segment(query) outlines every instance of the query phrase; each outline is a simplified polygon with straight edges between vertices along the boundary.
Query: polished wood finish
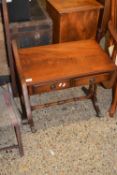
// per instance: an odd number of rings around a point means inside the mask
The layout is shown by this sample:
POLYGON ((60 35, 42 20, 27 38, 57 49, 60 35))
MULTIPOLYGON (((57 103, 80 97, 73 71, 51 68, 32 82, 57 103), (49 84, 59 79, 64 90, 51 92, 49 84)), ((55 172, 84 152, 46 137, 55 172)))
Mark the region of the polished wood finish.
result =
MULTIPOLYGON (((110 43, 114 45, 113 52, 111 58, 116 65, 117 61, 117 0, 112 0, 111 5, 111 20, 109 22, 108 26, 111 38, 111 42, 110 43)), ((110 108, 110 115, 112 118, 114 113, 115 113, 117 106, 117 79, 116 77, 116 81, 113 87, 113 91, 112 94, 114 98, 113 99, 112 104, 110 108)))
POLYGON ((112 0, 111 13, 111 22, 112 20, 114 30, 117 31, 117 0, 112 0))
POLYGON ((97 30, 97 27, 100 9, 102 8, 102 5, 97 2, 94 0, 87 0, 89 1, 83 0, 73 0, 75 1, 70 0, 64 1, 66 0, 60 1, 62 0, 47 0, 47 10, 49 14, 53 20, 53 41, 54 43, 70 41, 85 39, 90 39, 95 38, 97 30))
POLYGON ((48 80, 54 81, 57 79, 63 79, 82 77, 87 75, 92 75, 92 72, 96 74, 97 74, 103 71, 103 73, 112 69, 113 67, 113 63, 108 58, 108 57, 94 40, 86 40, 84 41, 79 41, 67 43, 62 43, 61 45, 57 44, 47 46, 43 47, 38 47, 23 49, 19 49, 20 64, 21 64, 23 70, 23 74, 26 80, 31 79, 31 83, 30 81, 29 84, 35 84, 39 83, 48 82, 48 80))
MULTIPOLYGON (((32 114, 32 110, 33 110, 54 105, 58 105, 69 102, 74 101, 86 99, 91 99, 96 112, 98 116, 100 116, 100 112, 96 102, 96 87, 97 83, 101 83, 104 82, 109 85, 109 88, 113 88, 112 104, 110 110, 110 116, 114 115, 117 103, 117 90, 115 81, 116 75, 116 67, 113 62, 100 47, 94 40, 88 40, 86 41, 76 41, 68 43, 64 43, 53 45, 47 46, 43 46, 32 48, 18 49, 15 41, 12 42, 14 58, 15 60, 16 68, 19 80, 19 84, 21 88, 20 93, 20 97, 23 111, 27 118, 31 128, 34 132, 34 124, 32 114), (71 99, 61 100, 57 102, 52 102, 47 104, 32 106, 30 99, 31 95, 41 93, 48 92, 56 90, 60 90, 85 84, 89 85, 89 89, 86 96, 80 97, 75 97, 71 99), (111 84, 109 83, 111 79, 111 84)), ((116 34, 115 27, 113 30, 113 22, 110 22, 109 25, 110 31, 114 41, 114 45, 116 46, 116 34)), ((9 39, 9 45, 11 42, 9 39)), ((58 18, 55 19, 58 20, 58 18)))
POLYGON ((101 10, 100 15, 98 27, 97 38, 99 42, 103 36, 104 36, 107 31, 108 27, 108 23, 110 18, 111 8, 111 0, 96 0, 99 2, 104 6, 104 9, 101 10))
MULTIPOLYGON (((91 99, 94 107, 98 116, 100 116, 100 112, 99 108, 96 103, 96 84, 106 81, 108 82, 116 73, 116 67, 112 61, 104 51, 100 47, 95 40, 86 40, 82 41, 77 41, 65 43, 49 45, 50 46, 43 46, 32 48, 18 49, 15 41, 12 42, 15 61, 16 62, 17 72, 19 77, 20 83, 22 90, 23 102, 25 106, 25 109, 28 120, 32 130, 33 132, 34 126, 32 115, 32 110, 38 109, 55 105, 58 105, 69 102, 74 101, 86 99, 91 99), (89 84, 89 90, 87 95, 82 97, 75 97, 71 99, 61 100, 57 102, 53 102, 42 105, 38 105, 34 106, 31 104, 30 97, 33 94, 35 94, 65 89, 72 87, 75 87, 80 85, 89 84)), ((113 86, 115 79, 113 79, 113 86)))

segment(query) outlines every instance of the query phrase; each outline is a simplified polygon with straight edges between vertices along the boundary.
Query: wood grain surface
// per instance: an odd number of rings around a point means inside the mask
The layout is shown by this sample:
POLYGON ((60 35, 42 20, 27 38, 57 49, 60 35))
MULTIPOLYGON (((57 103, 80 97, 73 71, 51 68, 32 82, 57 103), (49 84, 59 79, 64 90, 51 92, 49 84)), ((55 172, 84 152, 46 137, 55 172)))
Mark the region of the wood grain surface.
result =
POLYGON ((62 0, 64 1, 58 0, 47 0, 47 10, 53 21, 53 42, 55 43, 71 41, 86 39, 91 39, 96 37, 97 28, 100 10, 104 7, 101 4, 94 0, 82 0, 84 1, 78 0, 73 0, 75 1, 67 0, 68 1, 62 0))
POLYGON ((96 73, 103 73, 113 69, 114 68, 113 64, 109 58, 108 57, 94 40, 87 40, 85 41, 79 41, 67 43, 57 44, 47 46, 24 49, 20 49, 19 52, 20 59, 21 65, 25 79, 31 79, 33 84, 34 83, 42 83, 42 82, 55 80, 68 78, 77 77, 81 77, 90 75, 96 73))

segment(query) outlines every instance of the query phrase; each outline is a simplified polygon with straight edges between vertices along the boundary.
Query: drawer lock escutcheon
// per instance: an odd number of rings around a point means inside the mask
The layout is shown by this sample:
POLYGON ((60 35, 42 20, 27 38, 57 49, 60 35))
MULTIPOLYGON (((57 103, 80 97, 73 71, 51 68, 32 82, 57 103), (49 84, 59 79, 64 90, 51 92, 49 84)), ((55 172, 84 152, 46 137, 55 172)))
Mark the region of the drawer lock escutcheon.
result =
POLYGON ((54 84, 53 84, 50 86, 51 90, 55 90, 56 89, 56 85, 54 84))

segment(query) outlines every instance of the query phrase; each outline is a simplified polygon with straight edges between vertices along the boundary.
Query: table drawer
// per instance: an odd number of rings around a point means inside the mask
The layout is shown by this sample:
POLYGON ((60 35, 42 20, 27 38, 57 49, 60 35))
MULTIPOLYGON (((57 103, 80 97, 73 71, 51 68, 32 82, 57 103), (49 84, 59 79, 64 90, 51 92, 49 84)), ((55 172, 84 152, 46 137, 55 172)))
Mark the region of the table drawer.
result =
POLYGON ((76 78, 74 81, 74 86, 81 86, 90 84, 90 82, 94 81, 94 83, 100 83, 106 80, 109 80, 110 78, 110 74, 106 73, 105 73, 103 74, 102 74, 90 76, 85 77, 81 78, 76 78))
POLYGON ((58 90, 67 89, 67 88, 76 87, 78 86, 90 84, 90 82, 93 82, 94 80, 94 83, 100 83, 106 80, 109 80, 111 78, 110 75, 111 74, 105 73, 103 74, 96 75, 90 76, 77 78, 73 78, 71 79, 58 81, 52 82, 50 84, 50 82, 42 84, 33 85, 29 90, 30 95, 31 94, 35 94, 47 92, 58 90))
POLYGON ((63 80, 61 81, 53 82, 40 85, 33 85, 31 89, 29 89, 29 91, 31 94, 35 94, 40 93, 53 91, 58 90, 60 90, 72 87, 73 86, 73 82, 70 80, 63 80))

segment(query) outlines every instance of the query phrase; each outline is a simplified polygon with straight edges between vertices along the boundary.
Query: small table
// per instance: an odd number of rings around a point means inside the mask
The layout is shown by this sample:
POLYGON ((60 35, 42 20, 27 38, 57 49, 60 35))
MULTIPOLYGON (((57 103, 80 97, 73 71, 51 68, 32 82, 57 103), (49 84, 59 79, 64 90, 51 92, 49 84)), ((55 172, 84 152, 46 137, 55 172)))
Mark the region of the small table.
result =
POLYGON ((53 21, 53 42, 55 43, 71 41, 83 39, 90 39, 95 38, 96 35, 98 22, 100 10, 103 6, 95 0, 47 0, 47 10, 53 21))

